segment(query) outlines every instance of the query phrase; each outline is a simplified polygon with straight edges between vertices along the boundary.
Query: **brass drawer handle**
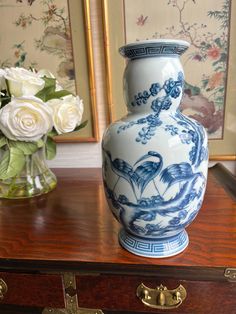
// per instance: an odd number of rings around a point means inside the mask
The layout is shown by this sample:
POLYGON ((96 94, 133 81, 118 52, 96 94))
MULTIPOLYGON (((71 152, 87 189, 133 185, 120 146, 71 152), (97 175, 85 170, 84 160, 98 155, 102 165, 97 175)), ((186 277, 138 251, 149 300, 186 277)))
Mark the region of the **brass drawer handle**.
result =
POLYGON ((179 307, 185 299, 187 294, 186 289, 181 285, 175 289, 173 290, 168 290, 166 286, 161 285, 156 288, 157 289, 153 289, 146 287, 142 282, 137 288, 136 294, 137 296, 142 302, 143 303, 149 307, 159 309, 171 309, 179 307))
POLYGON ((3 300, 5 294, 7 293, 8 289, 7 285, 4 280, 0 278, 0 301, 3 300))

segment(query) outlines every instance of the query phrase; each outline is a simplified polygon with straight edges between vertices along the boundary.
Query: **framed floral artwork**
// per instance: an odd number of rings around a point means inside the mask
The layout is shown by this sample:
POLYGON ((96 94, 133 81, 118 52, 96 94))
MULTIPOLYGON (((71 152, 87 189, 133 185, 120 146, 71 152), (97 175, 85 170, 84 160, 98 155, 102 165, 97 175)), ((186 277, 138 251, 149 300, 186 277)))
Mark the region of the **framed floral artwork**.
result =
POLYGON ((0 11, 1 15, 0 26, 1 30, 0 35, 0 47, 1 51, 0 62, 1 68, 6 67, 19 67, 39 69, 46 69, 53 73, 63 87, 74 94, 78 94, 83 100, 84 106, 83 120, 88 120, 87 126, 83 129, 76 133, 56 138, 57 142, 93 142, 98 140, 98 131, 95 92, 95 84, 93 64, 93 57, 89 5, 89 0, 0 0, 0 11))
POLYGON ((236 97, 236 65, 234 61, 236 57, 236 40, 234 34, 236 23, 235 17, 236 9, 236 4, 229 0, 216 1, 212 0, 162 0, 158 1, 133 0, 113 1, 103 0, 106 66, 107 72, 108 110, 110 121, 114 121, 126 113, 126 108, 122 94, 122 79, 125 62, 118 52, 118 47, 128 43, 148 39, 169 38, 182 39, 190 42, 190 47, 181 59, 185 73, 185 85, 180 110, 187 115, 199 121, 206 129, 208 133, 211 160, 235 160, 236 144, 235 136, 236 132, 236 107, 233 102, 236 97))

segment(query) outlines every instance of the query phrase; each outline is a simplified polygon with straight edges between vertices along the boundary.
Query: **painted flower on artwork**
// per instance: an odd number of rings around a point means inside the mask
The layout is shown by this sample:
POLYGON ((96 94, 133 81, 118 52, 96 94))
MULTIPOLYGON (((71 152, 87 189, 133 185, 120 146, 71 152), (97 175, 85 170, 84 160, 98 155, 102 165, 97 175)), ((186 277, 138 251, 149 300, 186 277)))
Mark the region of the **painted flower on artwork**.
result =
MULTIPOLYGON (((190 49, 183 58, 186 69, 186 78, 184 90, 184 95, 191 100, 196 97, 197 106, 193 106, 195 102, 191 101, 185 101, 184 113, 193 117, 192 112, 199 112, 193 116, 206 128, 211 139, 216 138, 221 139, 224 120, 226 82, 228 67, 230 18, 232 9, 231 0, 209 1, 203 4, 201 0, 167 0, 161 2, 160 7, 155 16, 155 12, 151 12, 152 22, 154 25, 154 16, 156 19, 156 31, 150 36, 148 27, 146 33, 140 32, 140 28, 134 27, 136 36, 136 40, 144 39, 144 34, 147 39, 170 38, 179 39, 188 41, 191 45, 190 49), (167 12, 167 9, 170 14, 165 21, 158 21, 161 12, 167 12), (205 110, 207 101, 214 108, 210 114, 205 110), (173 16, 173 24, 170 17, 173 16), (160 22, 160 31, 158 28, 160 22)), ((147 8, 145 14, 150 14, 147 8)), ((126 1, 127 9, 129 1, 126 1)), ((155 4, 155 0, 149 1, 155 4)), ((127 16, 130 11, 127 10, 127 16)), ((131 34, 135 32, 132 30, 131 34)), ((128 29, 128 23, 126 28, 128 29)))
POLYGON ((214 73, 209 79, 208 84, 209 89, 211 90, 218 87, 222 85, 224 80, 224 73, 222 72, 218 72, 214 73))
POLYGON ((214 46, 210 48, 209 49, 207 52, 207 54, 211 59, 216 60, 219 58, 221 53, 219 47, 214 46))

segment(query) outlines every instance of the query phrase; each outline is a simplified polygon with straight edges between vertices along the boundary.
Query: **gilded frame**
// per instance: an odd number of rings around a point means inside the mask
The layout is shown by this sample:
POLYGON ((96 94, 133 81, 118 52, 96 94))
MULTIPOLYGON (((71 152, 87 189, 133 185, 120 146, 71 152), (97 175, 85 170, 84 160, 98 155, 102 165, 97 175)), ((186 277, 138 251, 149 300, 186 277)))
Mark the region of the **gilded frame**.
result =
POLYGON ((32 1, 2 0, 0 4, 0 8, 2 15, 0 27, 6 31, 1 33, 1 42, 0 46, 2 51, 0 62, 2 67, 8 67, 13 66, 43 68, 47 69, 53 73, 66 89, 70 89, 74 93, 78 94, 83 100, 84 106, 84 112, 82 121, 88 120, 86 127, 77 132, 55 137, 55 142, 95 142, 99 141, 98 123, 96 101, 93 55, 92 35, 90 15, 90 4, 89 0, 65 0, 61 1, 53 0, 45 0, 44 2, 32 1), (67 84, 66 88, 63 83, 67 84))
MULTIPOLYGON (((103 8, 104 41, 105 57, 106 70, 107 90, 108 116, 109 123, 119 118, 126 113, 126 111, 123 103, 122 86, 122 79, 125 62, 119 55, 118 50, 119 47, 125 44, 124 13, 124 2, 119 0, 113 0, 112 5, 110 0, 102 0, 103 8)), ((236 26, 236 20, 234 18, 236 11, 236 4, 232 0, 231 7, 230 34, 229 47, 228 72, 227 82, 226 103, 224 122, 224 132, 223 139, 209 140, 210 160, 214 161, 216 160, 221 161, 225 160, 232 161, 236 161, 236 123, 234 122, 236 118, 236 107, 233 102, 236 98, 236 64, 234 61, 236 58, 236 37, 234 33, 236 26)))
POLYGON ((97 110, 95 76, 94 72, 93 49, 92 34, 90 14, 90 0, 67 0, 68 4, 71 30, 74 62, 76 77, 76 89, 78 93, 84 101, 85 112, 84 113, 83 120, 87 120, 88 122, 87 126, 78 133, 79 135, 70 134, 54 138, 56 142, 70 143, 79 142, 99 142, 99 134, 97 110), (86 113, 86 103, 88 104, 86 113), (81 50, 81 42, 83 44, 81 50))

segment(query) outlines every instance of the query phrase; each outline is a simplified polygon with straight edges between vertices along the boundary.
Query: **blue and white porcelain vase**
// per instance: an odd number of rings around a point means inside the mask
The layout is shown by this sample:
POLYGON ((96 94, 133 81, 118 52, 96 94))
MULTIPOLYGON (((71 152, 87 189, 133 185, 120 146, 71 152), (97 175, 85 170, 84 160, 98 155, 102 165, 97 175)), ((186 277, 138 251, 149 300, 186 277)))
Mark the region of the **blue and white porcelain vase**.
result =
POLYGON ((195 218, 202 204, 206 185, 208 164, 207 134, 203 127, 197 122, 183 115, 179 110, 184 84, 184 75, 179 56, 185 52, 189 46, 188 42, 177 40, 150 40, 126 45, 120 48, 120 54, 128 59, 124 75, 124 93, 129 113, 119 121, 112 123, 105 132, 102 145, 103 153, 103 175, 105 192, 111 211, 123 227, 119 234, 120 244, 129 251, 137 255, 156 258, 173 256, 183 251, 189 243, 188 235, 185 229, 195 218))

